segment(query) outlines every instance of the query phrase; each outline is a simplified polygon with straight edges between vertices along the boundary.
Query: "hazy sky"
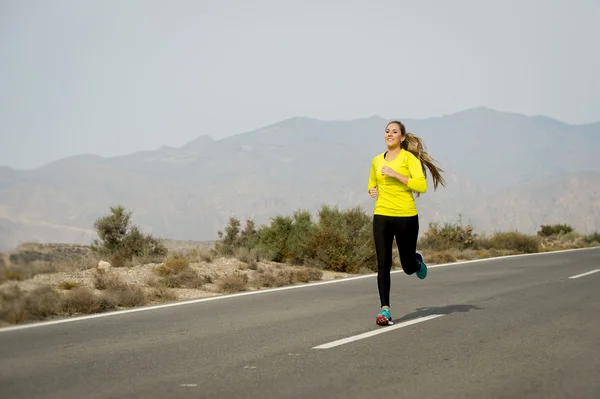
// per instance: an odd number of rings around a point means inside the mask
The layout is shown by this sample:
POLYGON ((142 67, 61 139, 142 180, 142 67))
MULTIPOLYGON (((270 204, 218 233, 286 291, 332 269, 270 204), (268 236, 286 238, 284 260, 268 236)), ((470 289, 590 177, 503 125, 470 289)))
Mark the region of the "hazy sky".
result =
POLYGON ((447 114, 482 105, 506 111, 550 116, 573 124, 600 121, 600 0, 528 0, 350 1, 218 0, 213 1, 97 0, 0 0, 0 165, 29 169, 66 156, 87 153, 110 156, 168 145, 178 147, 204 133, 216 138, 247 131, 297 115, 328 119, 350 119, 370 116, 422 118, 447 114))

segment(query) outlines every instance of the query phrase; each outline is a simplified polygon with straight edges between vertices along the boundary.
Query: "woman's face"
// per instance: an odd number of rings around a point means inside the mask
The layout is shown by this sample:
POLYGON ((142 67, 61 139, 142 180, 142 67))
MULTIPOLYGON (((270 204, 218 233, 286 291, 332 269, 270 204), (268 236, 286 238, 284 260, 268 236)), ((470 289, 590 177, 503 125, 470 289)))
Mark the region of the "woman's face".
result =
POLYGON ((386 126, 384 138, 388 148, 395 148, 399 147, 403 139, 400 127, 397 123, 391 123, 386 126))

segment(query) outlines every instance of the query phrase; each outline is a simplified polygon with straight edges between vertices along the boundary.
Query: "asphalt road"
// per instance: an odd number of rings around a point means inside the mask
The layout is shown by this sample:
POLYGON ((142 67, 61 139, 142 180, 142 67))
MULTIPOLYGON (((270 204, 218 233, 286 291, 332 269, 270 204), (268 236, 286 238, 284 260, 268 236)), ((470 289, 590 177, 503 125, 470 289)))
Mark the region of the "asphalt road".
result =
POLYGON ((501 259, 433 268, 425 280, 395 272, 392 281, 392 311, 396 325, 387 328, 374 325, 378 306, 375 276, 333 283, 233 297, 17 330, 0 330, 0 398, 368 398, 381 396, 397 398, 563 398, 600 398, 600 272, 573 279, 568 277, 600 269, 600 249, 587 250, 501 259), (334 346, 336 341, 375 331, 382 333, 334 346), (441 316, 402 327, 402 322, 436 314, 441 316))

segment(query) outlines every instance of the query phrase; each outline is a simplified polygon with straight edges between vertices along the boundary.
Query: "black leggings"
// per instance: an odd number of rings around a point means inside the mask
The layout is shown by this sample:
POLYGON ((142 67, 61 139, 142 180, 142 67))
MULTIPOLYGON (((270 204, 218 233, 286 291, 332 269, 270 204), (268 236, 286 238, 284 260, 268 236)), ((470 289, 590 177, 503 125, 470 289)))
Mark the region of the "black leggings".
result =
POLYGON ((381 306, 390 306, 390 291, 391 283, 390 274, 392 263, 392 252, 393 240, 395 236, 399 253, 401 266, 406 274, 411 275, 415 273, 419 268, 416 258, 416 247, 419 229, 419 222, 418 215, 407 217, 395 217, 378 215, 374 215, 373 222, 373 231, 377 257, 378 269, 377 281, 381 306))

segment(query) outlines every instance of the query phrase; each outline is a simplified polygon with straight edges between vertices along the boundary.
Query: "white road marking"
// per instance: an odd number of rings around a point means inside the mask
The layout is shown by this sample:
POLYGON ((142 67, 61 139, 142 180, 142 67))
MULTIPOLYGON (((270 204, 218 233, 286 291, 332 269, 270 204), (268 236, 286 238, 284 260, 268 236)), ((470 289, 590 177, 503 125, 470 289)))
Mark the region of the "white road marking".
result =
MULTIPOLYGON (((377 275, 375 273, 364 275, 298 285, 289 286, 253 291, 224 295, 216 295, 211 297, 182 301, 173 302, 165 304, 140 307, 130 309, 107 312, 75 317, 69 317, 62 319, 38 322, 21 325, 0 328, 0 333, 18 330, 41 327, 64 323, 81 321, 90 319, 123 315, 130 313, 141 312, 164 308, 174 307, 216 300, 224 300, 242 296, 263 294, 286 290, 308 288, 323 285, 332 284, 361 279, 370 278, 377 275)), ((485 263, 504 259, 535 256, 540 256, 570 252, 592 250, 598 249, 598 247, 591 247, 587 248, 583 248, 525 254, 510 255, 472 260, 468 261, 454 262, 429 266, 428 269, 443 267, 467 265, 475 263, 485 263)), ((400 274, 404 271, 401 269, 390 272, 393 274, 400 274)))
POLYGON ((196 384, 180 384, 180 386, 185 387, 195 387, 198 385, 196 384))
POLYGON ((422 317, 390 326, 382 327, 378 329, 350 337, 313 347, 313 349, 328 349, 348 343, 362 339, 370 337, 404 327, 444 316, 443 314, 435 314, 423 317, 422 317))
POLYGON ((577 275, 569 277, 569 279, 574 279, 582 277, 593 274, 599 272, 600 272, 600 269, 596 269, 591 271, 577 275))

